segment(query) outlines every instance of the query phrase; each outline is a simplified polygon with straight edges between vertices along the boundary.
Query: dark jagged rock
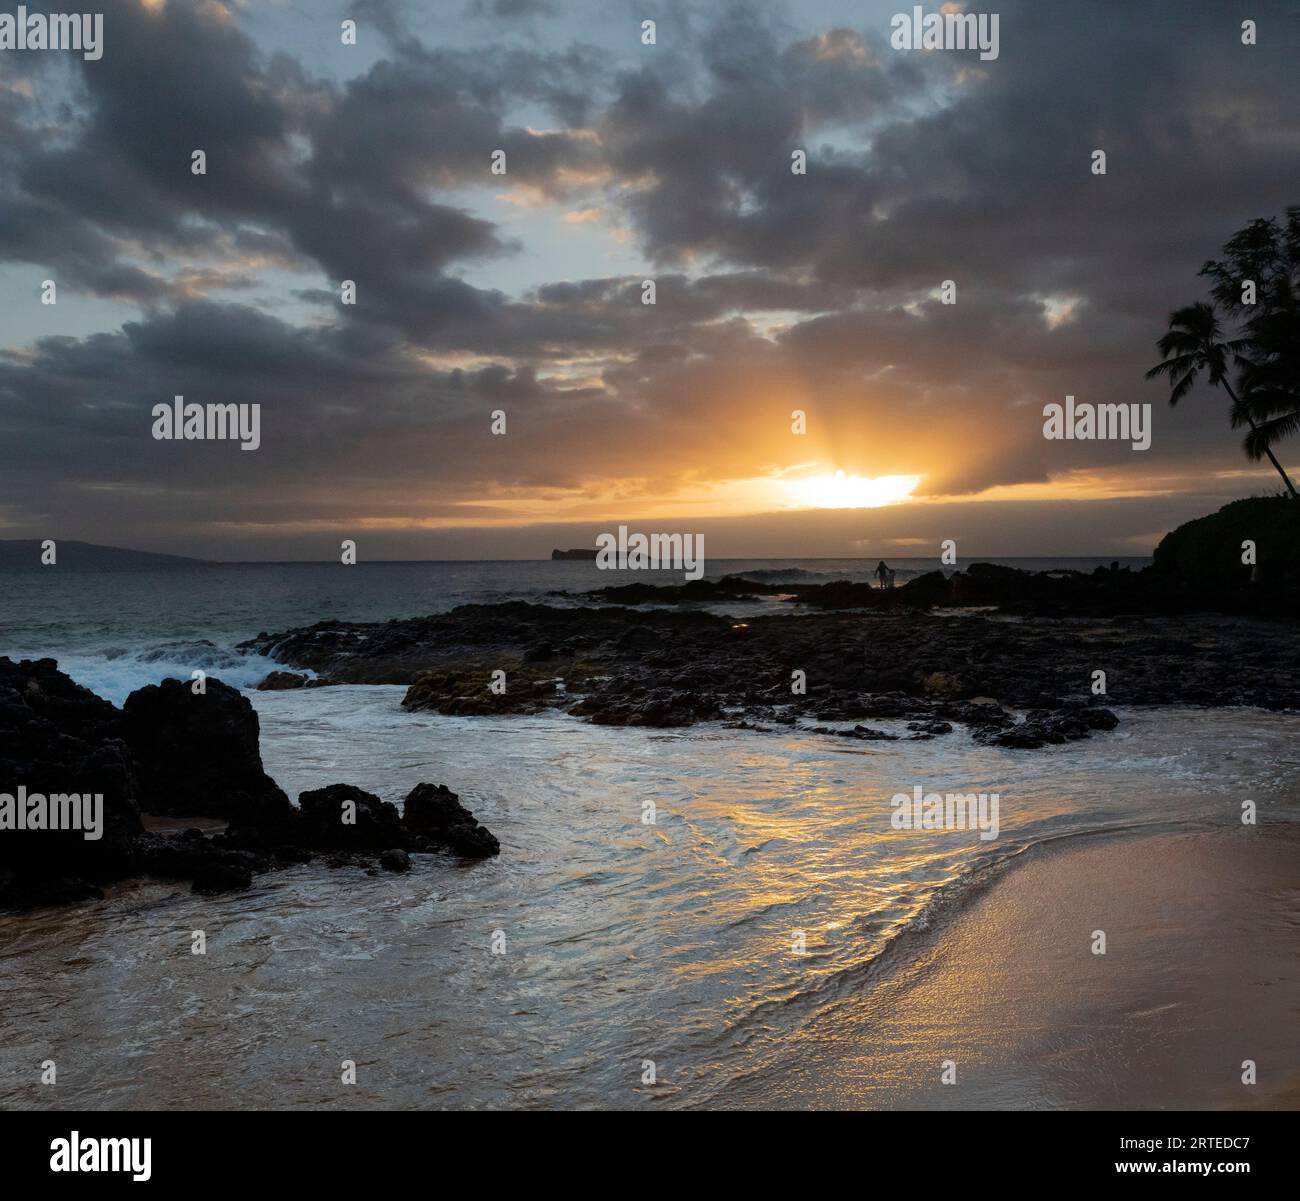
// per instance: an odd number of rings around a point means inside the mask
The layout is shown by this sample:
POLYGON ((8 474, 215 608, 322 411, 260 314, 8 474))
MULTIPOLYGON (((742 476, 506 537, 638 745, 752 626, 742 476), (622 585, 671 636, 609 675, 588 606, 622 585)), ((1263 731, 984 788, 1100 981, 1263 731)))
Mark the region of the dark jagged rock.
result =
POLYGON ((335 851, 340 861, 371 864, 379 853, 381 866, 398 872, 411 866, 406 848, 449 850, 474 858, 498 853, 497 841, 445 787, 422 784, 413 792, 416 829, 402 822, 395 807, 359 789, 342 784, 302 793, 303 810, 295 809, 261 767, 256 716, 246 699, 216 680, 207 681, 207 696, 193 697, 187 685, 175 680, 131 694, 125 713, 71 681, 52 660, 14 662, 0 657, 0 793, 103 793, 103 837, 86 840, 82 831, 0 830, 0 907, 15 908, 76 902, 103 897, 102 886, 133 876, 192 881, 196 892, 215 893, 249 887, 255 874, 286 864, 310 861, 314 849, 335 851), (146 799, 149 810, 229 818, 227 830, 210 835, 193 828, 176 834, 145 831, 136 797, 146 799), (342 822, 344 801, 356 804, 356 824, 342 822))
POLYGON ((1300 708, 1300 642, 1277 620, 1204 612, 1300 614, 1296 592, 1227 580, 1222 587, 1152 569, 1030 572, 979 562, 949 575, 935 570, 892 590, 847 581, 815 582, 739 578, 664 587, 645 584, 587 594, 588 600, 629 599, 664 602, 660 608, 638 609, 607 605, 557 608, 519 603, 463 607, 432 617, 381 623, 329 623, 257 638, 246 646, 296 668, 312 668, 333 682, 409 683, 405 707, 446 713, 496 715, 560 708, 598 724, 684 728, 701 721, 751 721, 776 726, 897 720, 920 723, 913 737, 941 737, 942 722, 1009 745, 1036 746, 1104 731, 1096 716, 1070 712, 1091 698, 1097 671, 1107 674, 1105 700, 1113 705, 1250 705, 1272 710, 1300 708), (756 613, 742 621, 689 607, 724 596, 780 596, 793 604, 789 614, 756 613), (507 693, 495 699, 485 685, 496 668, 507 672, 507 693), (1019 713, 1048 710, 1054 717, 1018 723, 1019 713), (806 693, 791 688, 792 671, 806 678, 806 693))
POLYGON ((908 582, 902 589, 894 590, 903 594, 908 602, 923 605, 941 604, 951 600, 952 594, 950 582, 942 571, 937 570, 921 575, 908 582))
POLYGON ((406 797, 401 815, 393 805, 354 786, 340 784, 300 794, 301 841, 312 848, 350 850, 451 850, 468 857, 484 857, 499 853, 499 843, 446 786, 420 783, 406 797), (345 812, 355 819, 351 825, 342 821, 345 812))
POLYGON ((795 603, 823 610, 865 609, 883 611, 924 610, 939 607, 993 607, 1007 613, 1043 616, 1116 616, 1128 614, 1168 614, 1206 611, 1294 616, 1300 584, 1300 507, 1282 497, 1243 499, 1170 532, 1156 549, 1153 567, 1135 571, 1115 564, 1088 572, 1061 569, 1033 572, 978 561, 962 571, 925 573, 893 589, 879 589, 864 581, 772 582, 733 576, 678 585, 630 584, 591 590, 583 596, 606 603, 672 605, 742 600, 760 596, 782 596, 795 603), (1247 538, 1256 543, 1256 564, 1246 565, 1241 562, 1242 543, 1247 538))
POLYGON ((615 685, 584 699, 569 710, 572 714, 589 717, 594 724, 624 726, 643 726, 659 728, 673 728, 691 726, 698 721, 719 720, 724 713, 716 699, 692 690, 677 688, 648 689, 634 685, 625 689, 615 685))
POLYGON ((76 900, 100 895, 99 888, 134 872, 137 866, 136 840, 143 828, 136 799, 139 789, 135 763, 121 737, 120 715, 114 706, 71 681, 52 659, 14 661, 0 656, 0 792, 17 799, 24 787, 28 796, 60 794, 102 795, 102 830, 99 839, 87 839, 82 830, 0 830, 0 906, 22 906, 76 900))
POLYGON ((976 740, 988 745, 1027 749, 1034 749, 1050 744, 1057 744, 1088 737, 1091 731, 1114 729, 1118 724, 1118 718, 1108 709, 1098 706, 1072 704, 1059 711, 1031 710, 1023 722, 1005 727, 985 726, 975 731, 976 740))
POLYGON ((446 614, 383 622, 349 623, 328 620, 309 627, 272 634, 263 633, 239 646, 297 669, 317 671, 324 680, 335 683, 411 684, 428 672, 464 670, 469 659, 484 663, 478 679, 484 684, 493 668, 508 668, 529 649, 542 643, 566 647, 565 656, 575 661, 592 652, 601 652, 632 628, 644 625, 653 643, 666 631, 707 631, 719 635, 731 626, 727 619, 693 610, 642 612, 620 608, 556 608, 519 602, 491 605, 462 605, 446 614))
POLYGON ((884 591, 874 589, 867 583, 844 581, 833 581, 822 585, 796 585, 784 590, 791 594, 794 600, 823 609, 833 610, 893 606, 899 605, 904 594, 904 589, 884 591))
POLYGON ((861 740, 878 741, 898 741, 898 736, 859 724, 854 726, 852 730, 847 732, 848 736, 861 740))
POLYGON ((264 771, 260 755, 258 717, 247 697, 217 679, 208 678, 203 693, 195 694, 187 682, 171 679, 132 692, 123 708, 126 739, 141 768, 142 806, 147 812, 167 815, 224 817, 243 826, 280 827, 291 821, 294 813, 287 796, 264 771))
POLYGON ((324 788, 302 792, 299 796, 299 824, 298 841, 309 847, 323 849, 382 851, 394 847, 405 847, 407 836, 395 806, 359 788, 344 784, 335 784, 324 788))
POLYGON ((298 689, 308 684, 308 676, 298 673, 279 671, 272 671, 257 686, 258 691, 274 691, 298 689))
POLYGON ((388 871, 398 873, 410 872, 412 866, 411 859, 405 850, 399 849, 390 849, 382 854, 379 859, 380 867, 388 871))
POLYGON ((1087 729, 1107 731, 1116 728, 1119 724, 1119 719, 1111 710, 1098 705, 1087 705, 1067 704, 1067 709, 1078 720, 1082 722, 1087 729))
POLYGON ((58 669, 57 662, 50 658, 16 661, 0 656, 0 718, 7 716, 11 724, 3 727, 6 733, 26 721, 35 718, 43 719, 61 734, 88 743, 121 738, 121 714, 114 706, 78 684, 58 669))
POLYGON ((423 674, 409 687, 401 706, 410 711, 432 711, 448 715, 480 716, 494 714, 540 712, 555 691, 554 681, 550 678, 540 678, 528 671, 511 671, 507 673, 504 691, 498 692, 491 687, 492 678, 489 672, 442 671, 423 674))
POLYGON ((908 723, 908 729, 918 733, 930 736, 944 735, 952 732, 953 726, 947 721, 916 721, 908 723))
POLYGON ((146 833, 139 841, 140 867, 143 873, 164 879, 185 880, 235 878, 270 869, 271 863, 267 855, 244 848, 220 834, 211 837, 196 829, 188 829, 178 835, 172 834, 146 833))
POLYGON ((845 690, 835 692, 822 701, 820 692, 814 694, 817 698, 817 710, 815 716, 818 721, 856 721, 861 718, 894 719, 914 717, 919 718, 928 716, 928 705, 926 701, 895 692, 868 694, 845 690))
POLYGON ((215 863, 201 868, 193 879, 192 890, 197 893, 210 894, 247 889, 252 885, 252 873, 250 869, 235 864, 225 863, 215 863))
POLYGON ((459 797, 445 786, 420 783, 407 797, 404 803, 403 822, 412 835, 417 849, 426 850, 449 849, 465 857, 483 858, 497 855, 501 849, 498 840, 474 818, 473 814, 460 803, 459 797))
POLYGON ((898 741, 898 736, 859 724, 849 729, 838 729, 822 726, 812 727, 809 732, 821 735, 869 741, 898 741))
MULTIPOLYGON (((1300 705, 1300 655, 1294 642, 1277 639, 1269 626, 1211 617, 1139 618, 1122 620, 1004 622, 982 617, 949 618, 897 612, 752 617, 742 641, 726 637, 732 624, 701 613, 693 622, 676 613, 642 614, 619 610, 557 610, 544 619, 526 605, 523 624, 511 622, 507 636, 514 658, 497 647, 471 646, 469 635, 479 629, 478 612, 443 618, 444 624, 467 623, 464 640, 448 634, 446 643, 460 646, 457 668, 418 672, 419 645, 413 643, 408 671, 418 679, 403 701, 408 710, 494 715, 560 707, 600 724, 675 727, 741 717, 788 725, 796 718, 853 722, 886 719, 947 721, 977 728, 1010 726, 1009 709, 1062 708, 1087 694, 1098 666, 1109 674, 1109 698, 1120 704, 1253 704, 1276 709, 1300 705), (545 660, 545 670, 524 662, 532 638, 567 657, 545 660), (808 676, 807 696, 791 693, 789 669, 796 666, 808 676), (498 698, 486 685, 498 666, 507 672, 507 692, 498 698)), ((347 661, 349 678, 364 678, 368 661, 360 651, 347 661)))
POLYGON ((609 586, 591 591, 587 595, 600 598, 611 603, 623 605, 650 603, 677 603, 682 602, 715 603, 724 601, 749 600, 768 591, 767 587, 730 575, 717 582, 703 579, 690 581, 677 585, 652 585, 643 583, 609 586))

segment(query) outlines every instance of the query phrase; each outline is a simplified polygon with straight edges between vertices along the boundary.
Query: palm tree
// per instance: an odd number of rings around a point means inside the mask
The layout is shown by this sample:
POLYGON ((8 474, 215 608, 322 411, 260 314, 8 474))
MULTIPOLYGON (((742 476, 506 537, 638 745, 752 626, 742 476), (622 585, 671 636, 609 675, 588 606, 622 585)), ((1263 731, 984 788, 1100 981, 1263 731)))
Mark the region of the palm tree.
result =
POLYGON ((1252 360, 1243 363, 1240 381, 1242 401, 1233 413, 1233 426, 1250 425, 1251 431, 1243 443, 1250 458, 1258 460, 1268 452, 1273 443, 1300 432, 1300 319, 1294 311, 1282 310, 1261 316, 1249 323, 1252 360))
POLYGON ((1206 262, 1199 273, 1209 278, 1215 308, 1242 323, 1242 333, 1250 351, 1234 354, 1240 369, 1238 384, 1241 400, 1232 408, 1233 427, 1250 426, 1244 445, 1247 455, 1255 461, 1266 455, 1276 463, 1268 450, 1283 439, 1300 431, 1300 256, 1300 205, 1286 208, 1284 219, 1256 219, 1234 234, 1224 246, 1221 259, 1206 262), (1253 286, 1249 302, 1244 288, 1248 280, 1253 286))
MULTIPOLYGON (((1248 451, 1255 458, 1266 455, 1283 480, 1292 498, 1300 499, 1290 478, 1273 453, 1270 444, 1274 437, 1262 434, 1250 407, 1243 403, 1228 381, 1229 361, 1234 360, 1244 368, 1250 369, 1246 353, 1251 347, 1251 339, 1224 340, 1215 308, 1209 303, 1198 302, 1175 311, 1170 315, 1168 332, 1156 342, 1163 360, 1146 373, 1147 380, 1163 375, 1171 382, 1170 404, 1175 405, 1193 386, 1203 370, 1211 386, 1222 386, 1232 400, 1234 424, 1249 424, 1251 432, 1247 440, 1248 451)), ((1256 412, 1262 412, 1258 398, 1252 402, 1256 412)))

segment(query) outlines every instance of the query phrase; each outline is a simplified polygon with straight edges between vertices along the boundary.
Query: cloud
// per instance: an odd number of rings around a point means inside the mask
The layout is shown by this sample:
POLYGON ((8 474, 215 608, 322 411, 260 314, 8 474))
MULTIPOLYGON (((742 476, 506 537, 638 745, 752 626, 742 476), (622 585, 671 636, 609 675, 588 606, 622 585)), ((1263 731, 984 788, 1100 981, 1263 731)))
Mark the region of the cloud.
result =
MULTIPOLYGON (((378 33, 360 54, 329 58, 267 36, 262 12, 216 6, 108 4, 102 62, 21 62, 0 95, 0 261, 50 272, 66 296, 108 300, 118 318, 103 330, 50 335, 64 310, 0 354, 0 504, 13 527, 84 530, 91 516, 129 531, 165 525, 177 538, 335 523, 527 517, 585 496, 647 505, 710 482, 763 480, 805 463, 862 475, 921 474, 920 495, 957 496, 1057 481, 1074 471, 1133 481, 1143 472, 1187 480, 1243 465, 1218 397, 1167 412, 1159 388, 1141 381, 1168 310, 1200 293, 1195 270, 1243 222, 1295 202, 1300 135, 1291 119, 1300 89, 1282 46, 1241 47, 1233 23, 1208 10, 1180 9, 1176 31, 1155 9, 1111 21, 1094 9, 1003 3, 999 60, 892 51, 886 23, 816 24, 795 6, 677 4, 660 14, 660 45, 641 48, 633 21, 614 52, 584 10, 561 4, 478 2, 458 40, 430 37, 424 9, 374 1, 357 11, 378 33), (146 434, 149 407, 176 395, 264 404, 264 449, 154 443, 146 434), (1126 445, 1044 442, 1040 408, 1065 396, 1154 404, 1157 441, 1139 464, 1126 445), (511 263, 540 261, 548 277, 509 287, 511 263), (641 273, 608 255, 617 228, 641 273), (554 230, 577 240, 577 267, 562 261, 554 230), (486 414, 508 409, 511 433, 493 439, 486 414), (807 411, 809 434, 790 435, 792 409, 807 411), (506 152, 507 176, 490 175, 492 151, 506 152), (1088 170, 1096 148, 1108 153, 1106 176, 1088 170), (941 281, 955 281, 957 304, 939 303, 941 281), (357 304, 340 303, 341 281, 355 281, 357 304), (189 170, 195 148, 207 153, 207 175, 189 170), (656 304, 642 304, 642 280, 656 281, 656 304), (807 152, 807 174, 790 171, 793 151, 807 152)), ((1154 507, 1134 528, 1155 529, 1154 507)))

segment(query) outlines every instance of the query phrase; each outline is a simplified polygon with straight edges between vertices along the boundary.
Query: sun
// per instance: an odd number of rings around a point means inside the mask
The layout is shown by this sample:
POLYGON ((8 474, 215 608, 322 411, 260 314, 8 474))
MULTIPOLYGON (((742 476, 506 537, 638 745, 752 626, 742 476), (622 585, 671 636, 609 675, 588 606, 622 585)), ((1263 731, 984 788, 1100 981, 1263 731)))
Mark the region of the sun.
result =
POLYGON ((820 475, 782 482, 793 507, 833 509, 854 508, 876 508, 898 503, 909 498, 922 479, 920 475, 895 475, 870 478, 847 474, 841 470, 831 475, 820 475))

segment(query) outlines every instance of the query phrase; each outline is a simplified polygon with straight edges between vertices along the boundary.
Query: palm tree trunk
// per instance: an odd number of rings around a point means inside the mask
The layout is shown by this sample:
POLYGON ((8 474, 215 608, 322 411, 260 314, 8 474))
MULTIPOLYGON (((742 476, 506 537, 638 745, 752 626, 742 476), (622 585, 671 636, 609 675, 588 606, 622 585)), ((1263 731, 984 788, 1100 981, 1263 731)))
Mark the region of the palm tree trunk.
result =
MULTIPOLYGON (((1300 500, 1295 487, 1289 476, 1273 453, 1270 447, 1265 446, 1264 450, 1269 460, 1282 478, 1291 497, 1300 500)), ((1241 402, 1226 379, 1222 381, 1225 389, 1236 407, 1246 418, 1252 431, 1257 431, 1257 426, 1248 410, 1242 406, 1241 402)))

